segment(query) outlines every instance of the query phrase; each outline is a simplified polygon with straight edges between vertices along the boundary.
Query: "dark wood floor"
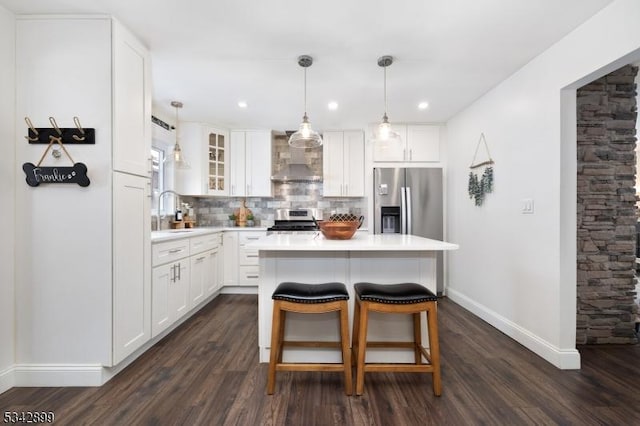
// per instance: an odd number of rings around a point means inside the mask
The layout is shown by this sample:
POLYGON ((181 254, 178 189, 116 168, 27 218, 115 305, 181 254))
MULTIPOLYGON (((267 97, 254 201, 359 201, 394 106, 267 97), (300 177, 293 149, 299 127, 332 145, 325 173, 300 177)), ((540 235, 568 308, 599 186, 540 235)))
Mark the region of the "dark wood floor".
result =
POLYGON ((0 395, 0 411, 49 410, 55 412, 57 424, 133 425, 137 424, 186 425, 390 425, 444 424, 451 425, 513 425, 528 424, 623 425, 640 424, 640 346, 581 347, 582 369, 578 371, 560 371, 447 299, 439 301, 443 388, 442 397, 433 397, 430 376, 406 373, 371 373, 366 376, 364 396, 358 397, 344 396, 342 378, 339 373, 278 372, 276 395, 266 396, 267 365, 258 363, 257 336, 257 297, 249 295, 222 295, 147 352, 116 377, 100 388, 14 388, 0 395))

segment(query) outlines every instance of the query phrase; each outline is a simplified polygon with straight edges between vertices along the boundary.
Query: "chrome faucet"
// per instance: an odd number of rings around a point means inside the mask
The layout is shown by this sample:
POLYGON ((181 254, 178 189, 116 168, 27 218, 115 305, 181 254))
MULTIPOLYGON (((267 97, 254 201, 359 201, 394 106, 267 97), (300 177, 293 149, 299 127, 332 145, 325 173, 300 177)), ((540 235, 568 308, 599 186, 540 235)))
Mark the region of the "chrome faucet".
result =
MULTIPOLYGON (((157 221, 157 225, 156 230, 161 230, 161 221, 160 212, 162 196, 168 193, 172 194, 178 197, 179 200, 180 194, 172 190, 165 190, 159 194, 158 198, 157 215, 156 214, 157 221)), ((174 206, 175 208, 175 203, 174 206)))

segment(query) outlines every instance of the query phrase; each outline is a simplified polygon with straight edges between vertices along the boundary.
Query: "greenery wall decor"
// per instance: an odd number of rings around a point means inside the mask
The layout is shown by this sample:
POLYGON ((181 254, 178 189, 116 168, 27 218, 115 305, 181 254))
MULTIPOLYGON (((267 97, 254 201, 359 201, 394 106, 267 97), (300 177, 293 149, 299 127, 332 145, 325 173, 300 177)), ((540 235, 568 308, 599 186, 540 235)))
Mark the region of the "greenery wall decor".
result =
POLYGON ((490 155, 487 143, 483 133, 482 132, 476 148, 470 169, 468 185, 468 193, 470 198, 474 200, 476 206, 482 205, 486 194, 493 191, 494 178, 493 171, 493 166, 494 162, 490 155), (483 142, 487 153, 488 159, 479 163, 475 163, 478 150, 481 142, 483 142), (486 166, 482 175, 480 179, 474 169, 486 166))

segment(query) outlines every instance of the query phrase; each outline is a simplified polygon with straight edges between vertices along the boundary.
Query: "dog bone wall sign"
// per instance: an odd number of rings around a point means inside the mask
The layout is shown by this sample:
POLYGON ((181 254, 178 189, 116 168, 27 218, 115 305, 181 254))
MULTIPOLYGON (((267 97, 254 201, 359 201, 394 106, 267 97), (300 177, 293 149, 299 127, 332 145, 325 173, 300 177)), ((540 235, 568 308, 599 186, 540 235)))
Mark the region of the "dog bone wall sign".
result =
POLYGON ((82 187, 88 187, 91 181, 87 175, 87 166, 83 163, 79 162, 70 167, 53 167, 37 166, 32 163, 24 163, 22 168, 26 175, 26 181, 28 185, 34 187, 38 186, 42 183, 76 183, 82 187))

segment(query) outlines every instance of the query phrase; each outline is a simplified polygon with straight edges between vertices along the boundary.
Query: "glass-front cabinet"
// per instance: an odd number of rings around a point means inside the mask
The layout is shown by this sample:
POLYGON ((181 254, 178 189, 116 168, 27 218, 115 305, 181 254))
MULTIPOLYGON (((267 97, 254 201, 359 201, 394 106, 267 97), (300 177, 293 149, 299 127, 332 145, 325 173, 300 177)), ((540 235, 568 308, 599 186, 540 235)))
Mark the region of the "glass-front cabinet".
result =
POLYGON ((225 193, 227 185, 226 178, 226 171, 227 167, 226 162, 226 144, 227 142, 224 134, 213 130, 209 130, 208 135, 208 193, 211 195, 220 195, 225 193))
POLYGON ((187 169, 180 169, 176 170, 175 190, 182 195, 228 195, 229 167, 229 149, 228 144, 229 132, 204 123, 186 122, 181 124, 180 130, 181 134, 181 145, 183 154, 192 166, 187 169))

